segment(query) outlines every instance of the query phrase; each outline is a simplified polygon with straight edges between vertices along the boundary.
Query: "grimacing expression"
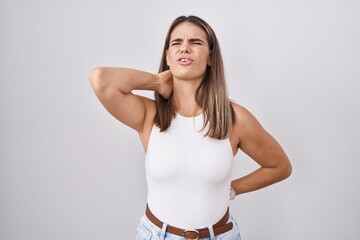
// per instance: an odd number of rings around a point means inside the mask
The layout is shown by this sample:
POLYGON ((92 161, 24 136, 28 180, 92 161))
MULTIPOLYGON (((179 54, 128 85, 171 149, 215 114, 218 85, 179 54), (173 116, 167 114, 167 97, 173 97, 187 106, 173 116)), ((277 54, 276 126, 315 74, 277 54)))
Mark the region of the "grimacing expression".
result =
POLYGON ((170 35, 169 46, 168 50, 166 52, 166 61, 174 77, 174 78, 182 80, 202 80, 208 65, 211 66, 210 52, 206 34, 202 28, 190 22, 183 22, 176 26, 170 35))

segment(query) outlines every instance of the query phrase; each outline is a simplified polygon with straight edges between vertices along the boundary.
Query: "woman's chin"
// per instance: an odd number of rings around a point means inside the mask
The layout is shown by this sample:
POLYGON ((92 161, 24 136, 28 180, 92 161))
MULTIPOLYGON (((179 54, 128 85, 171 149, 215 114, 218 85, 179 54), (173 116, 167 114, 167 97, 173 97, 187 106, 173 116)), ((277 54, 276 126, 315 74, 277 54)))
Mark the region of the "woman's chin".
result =
POLYGON ((204 76, 204 74, 196 74, 193 72, 188 71, 186 72, 172 72, 174 80, 182 80, 191 81, 202 80, 204 76))

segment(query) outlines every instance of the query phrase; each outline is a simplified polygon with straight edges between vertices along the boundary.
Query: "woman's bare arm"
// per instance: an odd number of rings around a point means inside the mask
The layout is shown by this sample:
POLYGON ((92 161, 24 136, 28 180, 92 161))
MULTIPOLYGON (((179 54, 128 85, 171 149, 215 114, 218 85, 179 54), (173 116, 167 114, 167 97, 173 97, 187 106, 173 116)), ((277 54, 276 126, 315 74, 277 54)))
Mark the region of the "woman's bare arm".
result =
POLYGON ((159 74, 154 74, 133 69, 125 68, 99 67, 93 70, 90 75, 90 81, 91 85, 94 90, 96 95, 107 110, 110 113, 117 119, 123 123, 139 132, 143 130, 145 120, 147 111, 150 108, 154 108, 154 101, 147 98, 133 94, 132 90, 149 90, 156 91, 166 98, 170 96, 172 91, 172 76, 169 70, 159 74))
POLYGON ((237 195, 240 194, 256 190, 280 181, 290 176, 292 169, 291 164, 287 156, 277 141, 264 129, 253 115, 243 107, 234 104, 236 118, 236 122, 234 128, 234 132, 238 139, 238 147, 260 165, 260 168, 249 174, 233 181, 231 184, 237 195))

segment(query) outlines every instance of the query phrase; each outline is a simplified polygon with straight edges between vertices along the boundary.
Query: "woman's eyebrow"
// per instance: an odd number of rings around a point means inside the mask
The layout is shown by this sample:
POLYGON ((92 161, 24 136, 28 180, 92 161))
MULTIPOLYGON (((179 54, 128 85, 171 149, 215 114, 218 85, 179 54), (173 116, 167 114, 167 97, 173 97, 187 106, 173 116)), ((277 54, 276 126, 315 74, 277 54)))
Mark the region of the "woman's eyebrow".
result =
POLYGON ((177 42, 181 42, 184 40, 180 38, 177 38, 172 40, 171 39, 170 43, 177 42))
POLYGON ((205 41, 199 38, 191 38, 190 37, 189 42, 200 42, 205 43, 205 41))

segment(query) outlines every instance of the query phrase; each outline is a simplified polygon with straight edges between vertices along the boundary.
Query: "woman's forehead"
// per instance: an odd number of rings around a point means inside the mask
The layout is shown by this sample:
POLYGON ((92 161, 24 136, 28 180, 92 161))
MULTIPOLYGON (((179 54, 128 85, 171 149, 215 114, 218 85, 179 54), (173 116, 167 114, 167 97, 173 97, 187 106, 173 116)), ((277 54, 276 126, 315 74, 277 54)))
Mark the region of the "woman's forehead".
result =
POLYGON ((178 38, 182 39, 187 38, 199 38, 205 41, 207 40, 207 36, 204 30, 200 27, 190 22, 185 22, 181 23, 174 28, 170 36, 170 40, 173 39, 178 38))

